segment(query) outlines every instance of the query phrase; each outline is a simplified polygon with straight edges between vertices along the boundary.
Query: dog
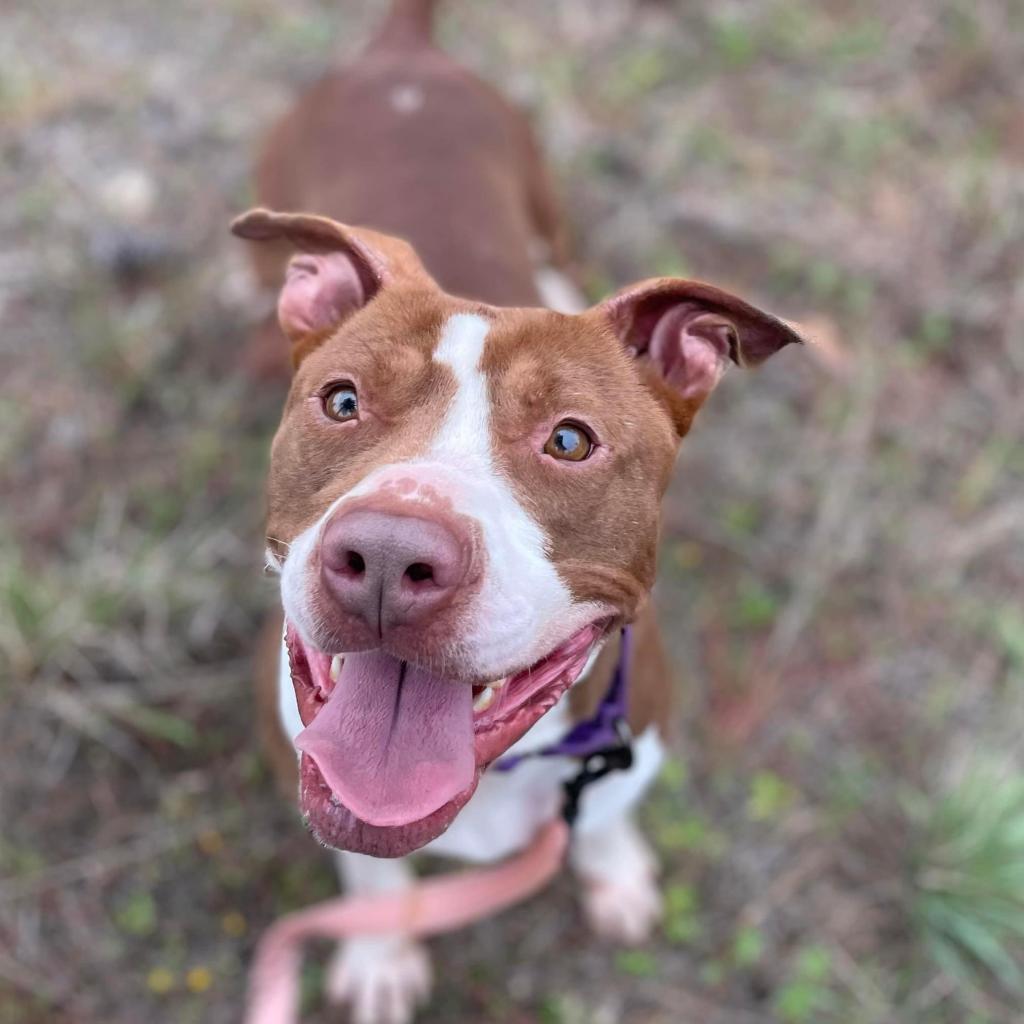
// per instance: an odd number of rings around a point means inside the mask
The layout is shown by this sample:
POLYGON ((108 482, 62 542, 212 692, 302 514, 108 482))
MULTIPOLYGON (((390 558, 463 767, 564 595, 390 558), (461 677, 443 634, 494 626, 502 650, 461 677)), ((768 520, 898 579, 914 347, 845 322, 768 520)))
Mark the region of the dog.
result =
MULTIPOLYGON (((267 559, 280 576, 283 617, 261 662, 260 692, 271 757, 316 839, 334 850, 343 884, 357 895, 399 890, 413 882, 410 856, 418 849, 471 862, 492 862, 520 850, 559 812, 580 761, 558 745, 606 705, 613 679, 628 677, 621 769, 595 781, 580 798, 570 851, 588 921, 603 936, 634 944, 647 937, 661 910, 654 856, 633 820, 634 809, 660 768, 670 716, 671 684, 651 606, 661 503, 680 442, 728 365, 755 366, 799 338, 788 325, 713 285, 669 277, 643 281, 588 309, 569 279, 565 227, 530 128, 522 114, 433 45, 431 0, 396 0, 379 33, 351 67, 325 75, 271 131, 258 164, 259 207, 236 219, 234 233, 250 242, 259 277, 279 292, 277 316, 295 372, 272 450, 268 490, 267 559)), ((349 1005, 356 1024, 403 1024, 427 995, 431 972, 426 949, 403 934, 352 939, 341 945, 328 971, 328 995, 349 1005)))

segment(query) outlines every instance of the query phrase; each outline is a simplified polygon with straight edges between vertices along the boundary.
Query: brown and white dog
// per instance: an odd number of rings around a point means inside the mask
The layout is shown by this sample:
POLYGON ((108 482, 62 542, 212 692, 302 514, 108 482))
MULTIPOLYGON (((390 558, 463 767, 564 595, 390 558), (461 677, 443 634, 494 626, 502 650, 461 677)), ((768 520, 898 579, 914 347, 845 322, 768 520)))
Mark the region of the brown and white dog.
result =
MULTIPOLYGON (((408 855, 419 849, 472 861, 492 861, 522 848, 559 810, 562 782, 579 767, 567 758, 527 760, 508 774, 485 771, 505 751, 534 751, 555 741, 602 700, 618 657, 618 626, 635 623, 629 706, 635 745, 634 766, 588 789, 575 827, 571 860, 582 880, 585 913, 598 932, 633 943, 646 937, 660 910, 653 858, 630 814, 659 767, 671 690, 648 597, 654 578, 660 504, 681 438, 728 364, 755 365, 798 337, 780 321, 710 285, 679 279, 649 279, 590 309, 567 309, 571 286, 534 260, 539 241, 556 266, 566 258, 561 223, 527 123, 520 113, 430 43, 431 0, 398 0, 378 37, 353 67, 326 75, 272 132, 259 167, 259 196, 268 208, 238 218, 232 230, 252 242, 261 278, 281 288, 277 318, 290 343, 295 375, 272 450, 267 534, 269 563, 280 572, 286 636, 263 688, 279 718, 271 744, 294 793, 297 748, 301 811, 316 838, 335 849, 348 889, 371 893, 411 884, 408 855)), ((348 941, 332 965, 328 986, 362 1024, 406 1022, 429 987, 429 963, 421 946, 398 934, 348 941)))

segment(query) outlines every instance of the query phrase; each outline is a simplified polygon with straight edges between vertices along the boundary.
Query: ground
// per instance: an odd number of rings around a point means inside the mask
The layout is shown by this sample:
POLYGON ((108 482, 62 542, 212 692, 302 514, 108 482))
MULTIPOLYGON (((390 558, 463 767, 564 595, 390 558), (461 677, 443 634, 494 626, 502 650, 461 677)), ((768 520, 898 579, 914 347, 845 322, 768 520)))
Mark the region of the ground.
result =
MULTIPOLYGON (((436 945, 438 992, 424 1022, 695 1024, 1011 1022, 1020 1016, 1024 786, 1021 773, 1024 672, 1024 9, 1014 0, 768 0, 762 3, 453 0, 443 6, 441 37, 449 48, 531 109, 566 200, 582 277, 593 298, 642 276, 679 272, 725 284, 803 326, 814 345, 787 351, 758 373, 730 375, 686 442, 666 507, 658 604, 672 651, 681 703, 672 761, 643 815, 659 851, 669 908, 663 931, 648 947, 620 952, 588 939, 570 885, 436 945)), ((261 479, 282 387, 237 372, 246 337, 259 315, 241 248, 225 226, 249 201, 253 144, 299 88, 363 43, 383 4, 304 0, 58 1, 7 8, 0 17, 0 664, 0 1023, 237 1022, 252 944, 271 919, 334 890, 330 864, 275 793, 253 735, 249 682, 254 632, 276 591, 261 575, 261 479)), ((312 948, 306 978, 308 1021, 341 1020, 318 997, 327 948, 312 948)))

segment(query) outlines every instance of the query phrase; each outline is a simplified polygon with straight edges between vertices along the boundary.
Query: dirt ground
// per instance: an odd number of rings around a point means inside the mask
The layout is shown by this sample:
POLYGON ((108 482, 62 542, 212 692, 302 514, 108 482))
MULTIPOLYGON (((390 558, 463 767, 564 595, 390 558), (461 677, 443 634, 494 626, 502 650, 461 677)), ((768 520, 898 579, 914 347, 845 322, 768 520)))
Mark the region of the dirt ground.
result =
MULTIPOLYGON (((706 4, 631 0, 450 0, 440 26, 445 45, 532 110, 567 203, 581 270, 592 298, 645 275, 679 272, 725 284, 803 326, 816 343, 724 383, 685 444, 666 508, 658 599, 681 694, 676 754, 644 812, 662 863, 668 910, 659 938, 641 950, 612 950, 587 937, 567 879, 545 897, 435 945, 438 993, 422 1021, 512 1024, 855 1024, 1019 1022, 1024 921, 1024 401, 1024 8, 1015 0, 773 0, 706 4)), ((261 576, 261 479, 282 390, 237 372, 246 334, 264 311, 226 222, 249 203, 252 146, 300 87, 362 44, 383 6, 330 0, 55 0, 0 9, 0 977, 0 1024, 225 1024, 239 1020, 247 962, 260 930, 279 914, 333 892, 331 865, 273 789, 253 735, 249 682, 254 631, 276 588, 261 576)), ((343 1020, 318 996, 327 948, 312 948, 306 978, 308 1021, 343 1020)))

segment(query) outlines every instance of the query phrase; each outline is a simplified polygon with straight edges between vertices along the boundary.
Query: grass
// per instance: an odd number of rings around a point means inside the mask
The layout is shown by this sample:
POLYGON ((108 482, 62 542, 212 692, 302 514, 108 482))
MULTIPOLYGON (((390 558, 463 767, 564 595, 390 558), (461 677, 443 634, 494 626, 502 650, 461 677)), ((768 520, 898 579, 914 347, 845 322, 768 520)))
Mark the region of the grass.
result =
POLYGON ((969 777, 936 799, 919 798, 909 801, 908 810, 917 830, 910 863, 910 919, 915 932, 935 967, 974 991, 982 991, 994 980, 1011 998, 1024 996, 1024 776, 977 768, 969 777))

